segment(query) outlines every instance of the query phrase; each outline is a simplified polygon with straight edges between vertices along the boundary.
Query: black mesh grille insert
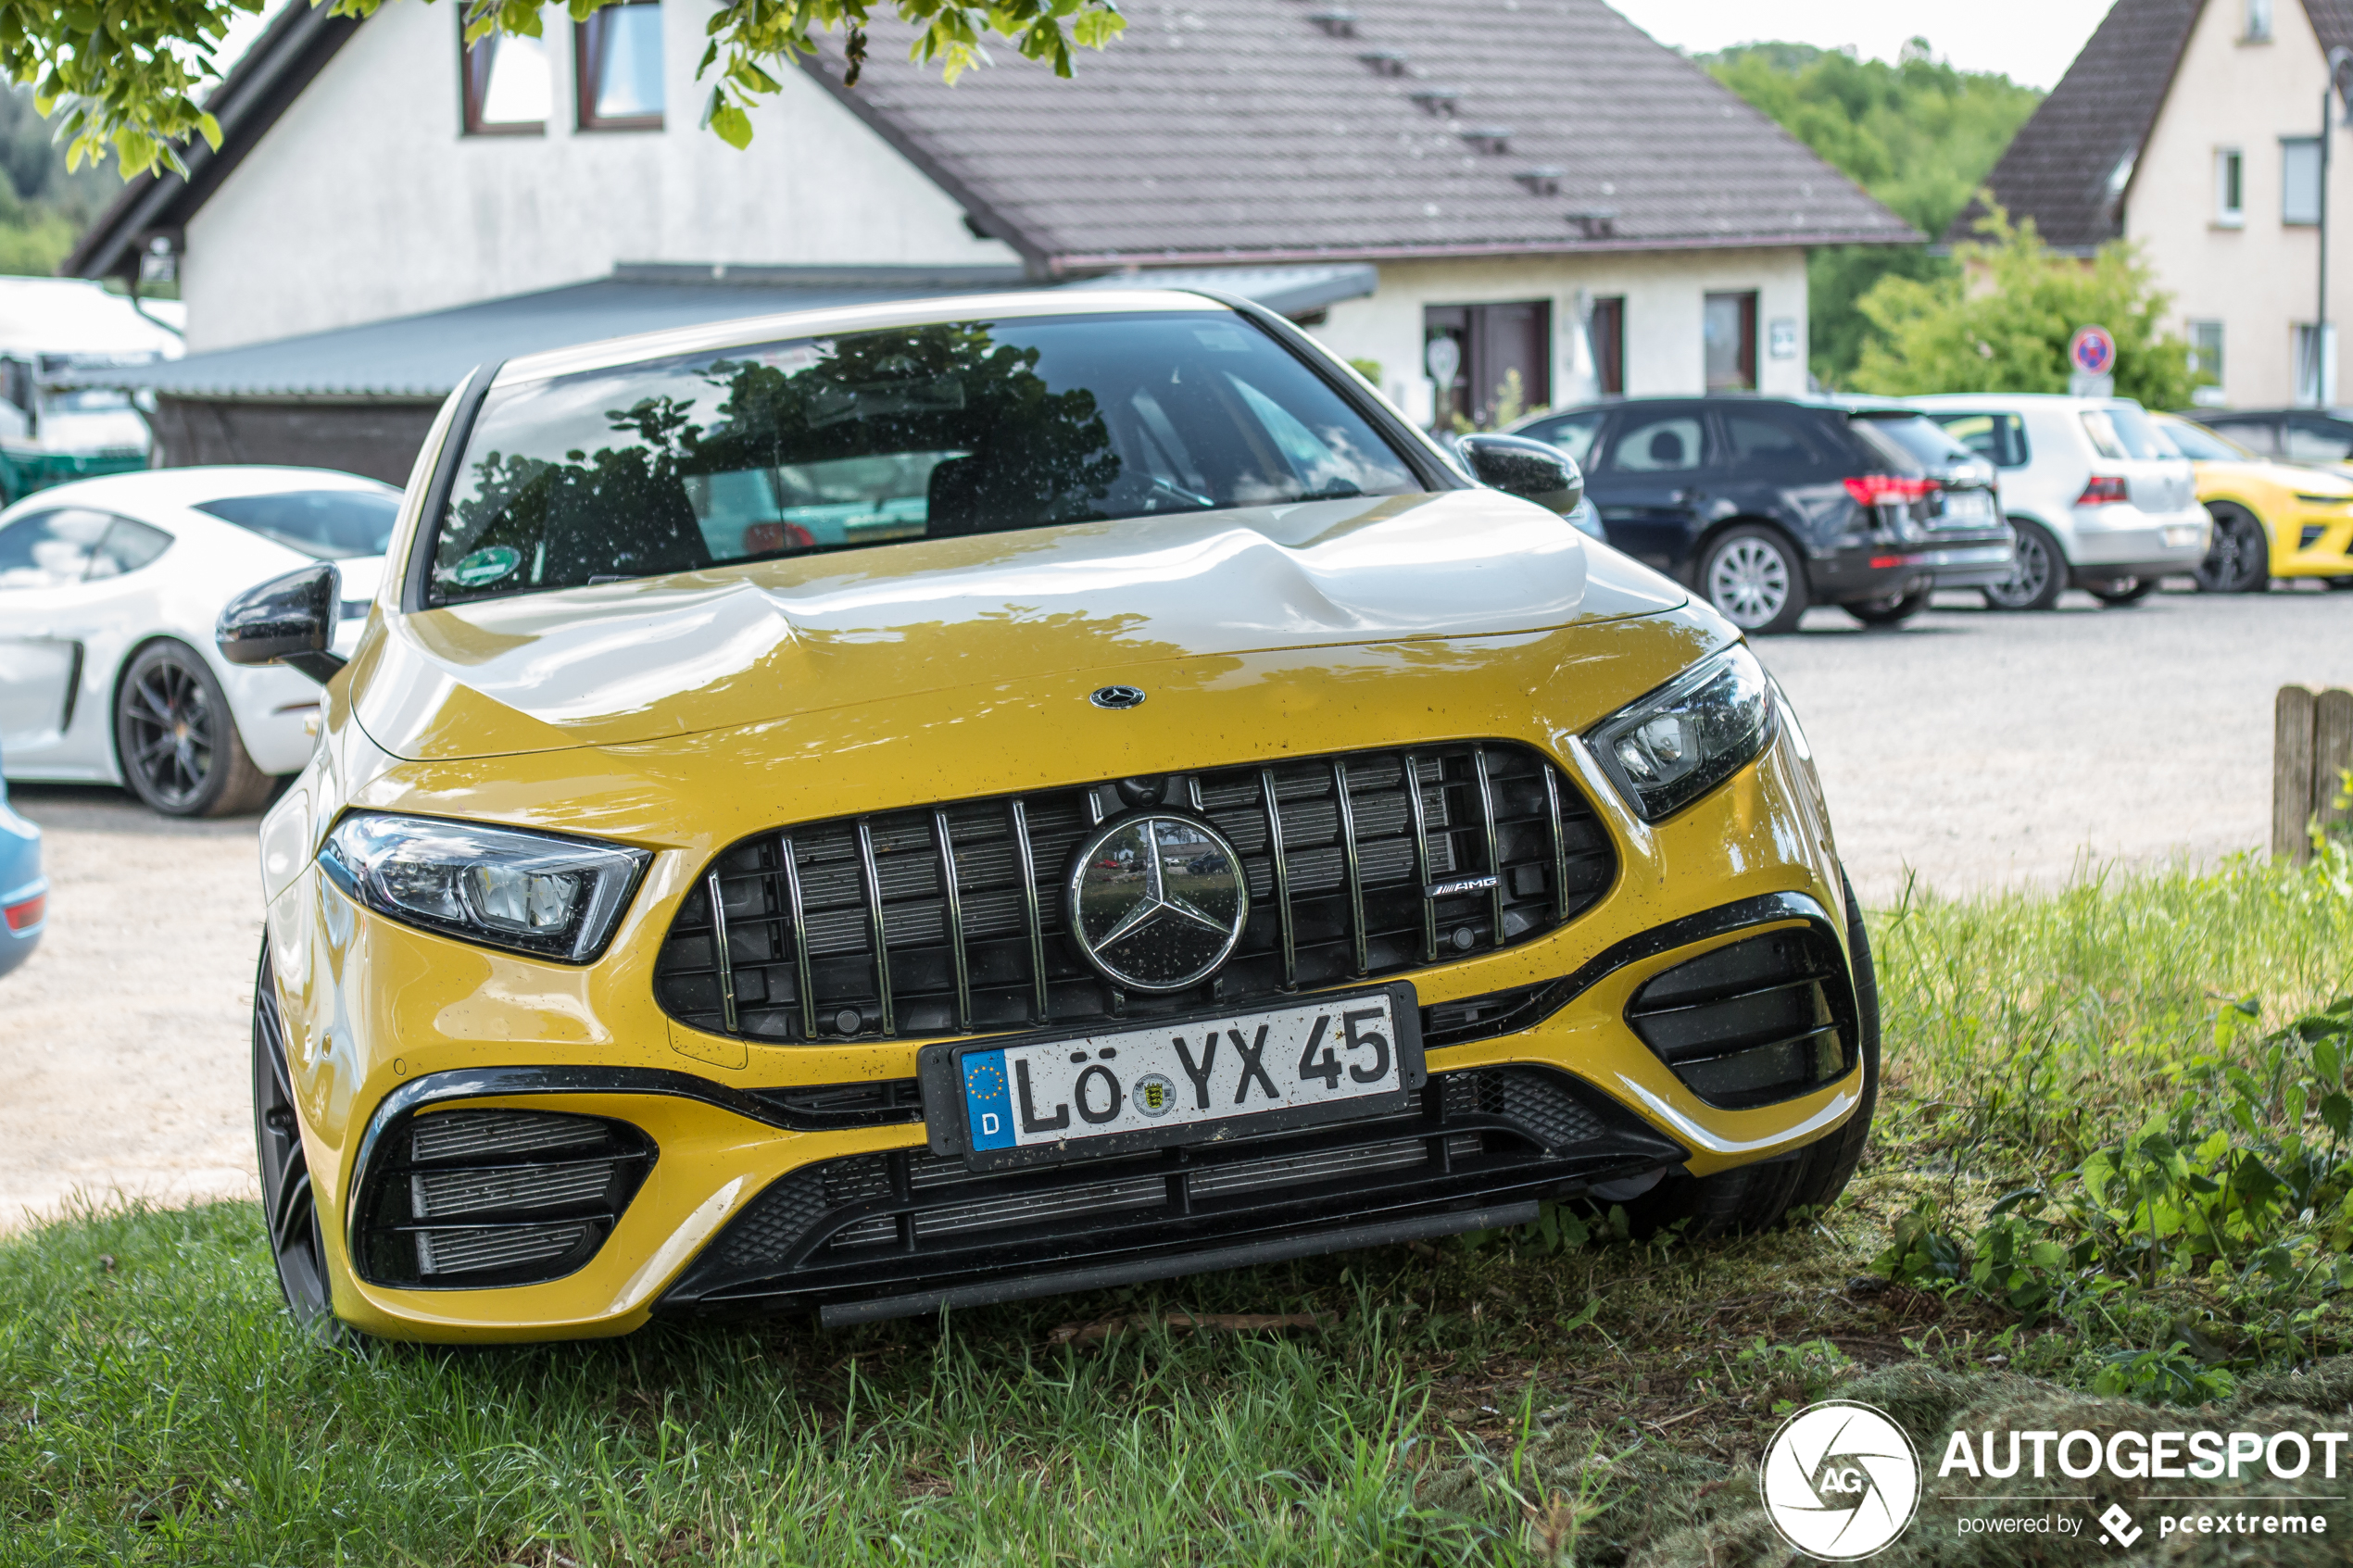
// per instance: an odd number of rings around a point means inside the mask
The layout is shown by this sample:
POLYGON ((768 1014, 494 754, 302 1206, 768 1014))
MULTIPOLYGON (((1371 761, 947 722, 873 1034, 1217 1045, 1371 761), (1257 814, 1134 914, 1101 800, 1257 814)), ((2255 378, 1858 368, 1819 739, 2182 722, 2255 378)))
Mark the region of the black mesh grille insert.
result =
POLYGON ((686 1300, 855 1292, 904 1277, 992 1273, 1037 1263, 1204 1243, 1262 1227, 1290 1228, 1346 1220, 1372 1210, 1470 1201, 1498 1191, 1546 1192, 1680 1161, 1685 1152, 1567 1074, 1540 1067, 1476 1068, 1432 1075, 1417 1110, 1287 1135, 988 1174, 921 1148, 837 1159, 795 1172, 772 1184, 686 1273, 675 1293, 686 1300))
POLYGON ((1820 930, 1793 928, 1749 937, 1672 968, 1645 984, 1629 1005, 1627 1019, 1633 1031, 1705 1101, 1730 1108, 1760 1105, 1793 1097, 1843 1076, 1854 1066, 1856 1040, 1853 992, 1842 952, 1820 930))
POLYGON ((1347 755, 1137 780, 780 828, 739 841, 720 854, 675 918, 657 963, 656 993, 670 1014, 704 1031, 776 1041, 949 1035, 1174 1013, 1398 972, 1540 936, 1590 906, 1615 876, 1615 852, 1590 806, 1560 771, 1527 746, 1491 741, 1347 755), (1201 816, 1226 836, 1243 861, 1252 907, 1247 929, 1222 973, 1196 987, 1161 995, 1116 991, 1088 966, 1067 935, 1063 886, 1079 842, 1139 800, 1201 816))

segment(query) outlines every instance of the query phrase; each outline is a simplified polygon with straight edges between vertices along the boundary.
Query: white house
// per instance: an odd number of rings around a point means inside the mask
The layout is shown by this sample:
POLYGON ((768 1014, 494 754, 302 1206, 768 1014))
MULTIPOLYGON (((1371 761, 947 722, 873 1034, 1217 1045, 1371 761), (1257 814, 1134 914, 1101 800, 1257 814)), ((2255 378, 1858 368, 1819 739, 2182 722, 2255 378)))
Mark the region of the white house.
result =
POLYGON ((542 38, 459 45, 458 10, 401 0, 361 20, 289 6, 214 97, 224 145, 189 150, 190 175, 136 180, 76 249, 68 270, 93 278, 174 269, 189 312, 191 356, 152 386, 173 459, 282 455, 296 414, 314 436, 377 416, 394 445, 474 361, 547 345, 551 312, 581 332, 774 307, 812 289, 1047 285, 1133 271, 1258 278, 1343 356, 1378 363, 1384 389, 1414 418, 1488 417, 1512 371, 1531 407, 1596 395, 1804 389, 1808 245, 1916 240, 1900 221, 1706 76, 1594 0, 1189 1, 1129 6, 1127 34, 1063 82, 1006 50, 950 88, 880 29, 857 87, 836 53, 812 60, 756 112, 754 143, 739 153, 697 127, 706 5, 688 0, 614 5, 576 25, 551 6, 542 38), (1427 345, 1452 338, 1461 371, 1443 388, 1427 374, 1427 345), (396 375, 383 362, 426 339, 442 357, 396 375), (757 303, 722 288, 732 278, 772 290, 757 303), (627 305, 584 315, 582 289, 627 305))

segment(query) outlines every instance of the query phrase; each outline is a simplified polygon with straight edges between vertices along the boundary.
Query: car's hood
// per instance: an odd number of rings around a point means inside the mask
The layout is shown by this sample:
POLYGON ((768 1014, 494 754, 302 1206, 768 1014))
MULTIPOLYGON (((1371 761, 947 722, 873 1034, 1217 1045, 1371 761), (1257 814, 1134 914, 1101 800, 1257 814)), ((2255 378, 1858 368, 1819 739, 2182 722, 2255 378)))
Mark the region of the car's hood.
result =
POLYGON ((2209 480, 2225 483, 2234 475, 2308 494, 2353 499, 2353 474, 2342 466, 2294 464, 2258 457, 2243 459, 2219 460, 2202 459, 2194 464, 2202 483, 2209 480))
POLYGON ((1491 491, 1464 491, 1131 520, 915 543, 486 601, 373 621, 352 668, 351 699, 359 722, 377 743, 401 758, 447 759, 637 741, 750 723, 930 689, 998 684, 1075 669, 1123 672, 1165 661, 1214 659, 1253 650, 1518 632, 1655 613, 1683 602, 1673 583, 1584 538, 1555 514, 1491 491))

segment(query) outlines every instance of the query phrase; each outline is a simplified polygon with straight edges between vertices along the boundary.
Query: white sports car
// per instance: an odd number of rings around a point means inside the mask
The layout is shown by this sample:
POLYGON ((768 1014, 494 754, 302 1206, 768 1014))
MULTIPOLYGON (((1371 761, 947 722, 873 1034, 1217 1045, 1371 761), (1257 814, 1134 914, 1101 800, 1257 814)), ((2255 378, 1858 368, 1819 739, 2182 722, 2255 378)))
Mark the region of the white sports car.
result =
POLYGON ((321 469, 202 466, 115 474, 43 489, 0 512, 0 750, 8 781, 124 784, 159 812, 205 817, 252 809, 267 799, 279 775, 298 771, 309 758, 321 687, 292 669, 233 667, 217 653, 213 628, 224 603, 247 587, 317 559, 334 559, 342 576, 339 651, 349 653, 375 592, 401 492, 372 480, 321 469))

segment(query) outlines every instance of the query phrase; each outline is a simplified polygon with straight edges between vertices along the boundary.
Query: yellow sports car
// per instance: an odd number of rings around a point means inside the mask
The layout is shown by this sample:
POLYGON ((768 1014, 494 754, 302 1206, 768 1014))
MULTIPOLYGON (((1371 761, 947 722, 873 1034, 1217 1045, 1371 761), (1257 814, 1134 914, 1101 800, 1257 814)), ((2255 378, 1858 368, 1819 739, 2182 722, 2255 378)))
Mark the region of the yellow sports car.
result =
POLYGON ((257 1129, 270 1235, 290 1306, 324 1330, 455 1342, 614 1335, 667 1315, 795 1309, 847 1323, 1529 1222, 1542 1198, 1582 1197, 1694 1236, 1766 1224, 1842 1191, 1869 1134, 1879 1066, 1872 967, 1802 730, 1735 629, 1673 583, 1578 533, 1575 465, 1516 437, 1466 440, 1464 470, 1290 324, 1249 306, 1177 292, 1013 295, 764 319, 542 355, 478 372, 444 408, 406 495, 383 587, 347 667, 330 651, 337 596, 331 564, 263 584, 224 613, 219 640, 234 661, 284 660, 326 682, 319 751, 262 825, 267 924, 253 1023, 257 1129))
POLYGON ((2334 588, 2353 589, 2353 479, 2338 472, 2267 459, 2207 427, 2176 415, 2155 414, 2150 417, 2179 450, 2195 462, 2197 496, 2215 520, 2210 552, 2194 575, 2201 590, 2228 593, 2263 591, 2273 578, 2321 577, 2334 588))

